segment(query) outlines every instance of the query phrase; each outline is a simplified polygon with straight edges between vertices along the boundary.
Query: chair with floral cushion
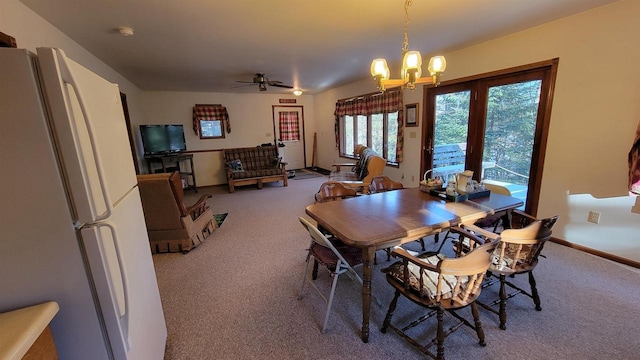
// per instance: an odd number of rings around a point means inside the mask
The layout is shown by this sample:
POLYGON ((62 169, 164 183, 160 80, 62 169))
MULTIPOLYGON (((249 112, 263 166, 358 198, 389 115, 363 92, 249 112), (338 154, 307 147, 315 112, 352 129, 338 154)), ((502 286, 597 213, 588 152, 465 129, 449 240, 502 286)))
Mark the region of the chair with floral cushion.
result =
POLYGON ((458 227, 454 227, 451 231, 465 238, 472 248, 467 254, 450 256, 437 253, 427 253, 417 256, 399 247, 395 248, 393 255, 401 259, 385 270, 387 281, 396 291, 389 307, 381 329, 384 334, 389 327, 424 353, 436 359, 444 359, 444 342, 446 337, 464 324, 475 330, 481 347, 486 345, 484 334, 475 301, 481 292, 481 285, 487 270, 491 263, 491 256, 498 242, 484 243, 484 240, 458 227), (419 306, 429 309, 428 313, 403 327, 391 325, 391 320, 397 305, 400 294, 419 306), (422 323, 435 314, 437 321, 437 336, 430 342, 422 346, 417 339, 420 335, 409 336, 408 330, 422 323), (443 316, 445 311, 459 321, 445 332, 443 316), (455 311, 468 306, 471 308, 474 324, 460 315, 455 311), (436 355, 428 349, 436 344, 436 355))
POLYGON ((558 215, 540 220, 521 212, 515 212, 512 221, 512 229, 503 230, 500 235, 485 230, 474 225, 461 225, 466 229, 481 237, 492 241, 499 240, 499 244, 494 253, 491 266, 488 270, 490 274, 482 288, 486 288, 496 283, 500 283, 499 298, 489 303, 478 302, 482 307, 498 315, 500 322, 499 328, 506 330, 506 301, 519 294, 523 294, 533 299, 536 311, 542 311, 541 303, 533 271, 537 265, 540 254, 547 240, 551 237, 552 228, 557 221, 558 215), (507 280, 507 276, 514 277, 515 275, 528 273, 530 293, 507 280), (515 290, 514 292, 507 294, 506 285, 515 290), (498 309, 494 309, 496 305, 500 305, 498 309))
POLYGON ((342 243, 329 240, 318 229, 318 228, 301 216, 298 220, 309 233, 311 237, 311 241, 308 251, 305 271, 298 299, 302 298, 305 285, 307 282, 314 288, 327 304, 326 312, 322 329, 322 333, 326 332, 329 317, 338 279, 341 274, 347 273, 351 278, 355 278, 362 287, 363 280, 353 267, 363 263, 361 249, 349 246, 342 243), (316 279, 317 274, 309 279, 308 274, 309 264, 312 257, 316 262, 321 264, 326 267, 333 279, 330 294, 328 299, 312 281, 316 279))

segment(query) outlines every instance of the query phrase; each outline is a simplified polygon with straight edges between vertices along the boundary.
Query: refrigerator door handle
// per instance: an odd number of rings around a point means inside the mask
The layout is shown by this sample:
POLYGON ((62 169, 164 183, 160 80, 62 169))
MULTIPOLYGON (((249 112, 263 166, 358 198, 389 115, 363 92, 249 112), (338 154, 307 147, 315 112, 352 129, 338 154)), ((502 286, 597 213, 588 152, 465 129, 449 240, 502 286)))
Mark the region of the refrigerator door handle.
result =
MULTIPOLYGON (((113 206, 108 193, 106 185, 106 181, 104 175, 105 172, 102 163, 103 158, 99 150, 96 146, 96 138, 92 123, 89 119, 89 112, 83 98, 83 94, 79 87, 67 62, 66 56, 62 50, 57 49, 56 54, 60 68, 61 77, 64 82, 73 88, 82 112, 84 122, 86 126, 95 163, 101 191, 105 203, 106 209, 104 214, 96 215, 95 221, 101 221, 110 217, 113 210, 113 206)), ((80 144, 80 139, 78 139, 78 131, 75 127, 75 123, 73 123, 74 129, 73 134, 75 142, 80 144)), ((86 175, 87 172, 85 166, 86 162, 82 162, 82 172, 86 175)))
POLYGON ((121 317, 125 320, 122 328, 125 335, 125 344, 127 351, 130 350, 130 343, 128 326, 129 310, 129 292, 126 274, 127 273, 125 264, 123 260, 123 255, 120 248, 116 230, 114 226, 106 221, 95 225, 107 227, 112 235, 113 245, 115 249, 118 263, 119 274, 122 282, 123 292, 124 310, 121 317))
MULTIPOLYGON (((96 229, 96 233, 99 234, 102 227, 107 228, 110 233, 115 257, 117 264, 110 260, 105 236, 100 236, 95 239, 101 263, 103 264, 107 278, 109 297, 112 302, 113 308, 117 310, 117 315, 120 319, 119 324, 126 349, 126 351, 130 351, 129 323, 129 313, 130 309, 129 298, 129 289, 126 275, 127 273, 125 264, 123 260, 123 255, 119 243, 116 229, 114 225, 108 222, 101 222, 92 224, 96 229), (116 284, 116 278, 121 281, 122 287, 122 296, 119 296, 116 284)), ((87 237, 83 236, 84 240, 87 237)))

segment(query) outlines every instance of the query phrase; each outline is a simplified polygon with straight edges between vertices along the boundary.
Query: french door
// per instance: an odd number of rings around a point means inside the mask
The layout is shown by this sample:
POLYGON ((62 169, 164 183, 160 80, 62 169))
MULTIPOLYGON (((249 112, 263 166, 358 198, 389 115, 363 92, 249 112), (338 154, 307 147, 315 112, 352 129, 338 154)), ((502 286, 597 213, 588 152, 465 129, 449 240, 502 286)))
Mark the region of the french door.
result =
POLYGON ((522 198, 526 213, 536 215, 537 209, 555 78, 558 61, 554 60, 478 76, 471 79, 447 82, 437 87, 426 87, 424 95, 425 109, 421 168, 423 172, 429 169, 445 178, 467 169, 474 171, 474 179, 507 187, 514 197, 522 198))

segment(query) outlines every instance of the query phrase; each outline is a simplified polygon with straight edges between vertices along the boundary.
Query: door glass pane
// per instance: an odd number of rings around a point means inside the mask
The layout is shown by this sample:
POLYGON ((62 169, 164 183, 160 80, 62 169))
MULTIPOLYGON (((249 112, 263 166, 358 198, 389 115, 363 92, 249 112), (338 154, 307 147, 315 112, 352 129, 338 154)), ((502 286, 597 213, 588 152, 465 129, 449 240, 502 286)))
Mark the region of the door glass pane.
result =
POLYGON ((433 174, 441 176, 447 181, 452 174, 461 172, 465 170, 467 136, 468 135, 469 114, 471 91, 465 91, 436 95, 434 138, 433 161, 433 174))
POLYGON ((540 97, 541 80, 489 87, 483 157, 483 178, 486 183, 492 183, 506 187, 510 190, 512 196, 520 198, 526 203, 534 141, 534 137, 540 97))
POLYGON ((297 111, 283 111, 279 113, 279 127, 280 141, 300 141, 300 132, 298 113, 297 111))
POLYGON ((384 128, 383 119, 383 114, 373 114, 371 124, 372 129, 371 134, 371 148, 378 154, 383 155, 383 150, 384 136, 383 132, 384 128))

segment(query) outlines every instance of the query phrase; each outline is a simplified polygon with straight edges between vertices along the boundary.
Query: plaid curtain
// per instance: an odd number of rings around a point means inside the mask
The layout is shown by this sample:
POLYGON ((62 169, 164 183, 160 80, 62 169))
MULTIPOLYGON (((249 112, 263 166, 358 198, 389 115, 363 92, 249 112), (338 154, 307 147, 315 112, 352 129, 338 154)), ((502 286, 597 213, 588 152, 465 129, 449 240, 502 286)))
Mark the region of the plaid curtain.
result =
POLYGON ((640 194, 640 124, 639 122, 636 132, 635 138, 631 149, 628 154, 629 172, 629 191, 640 194))
POLYGON ((299 131, 299 125, 298 112, 292 111, 284 111, 279 113, 279 127, 280 141, 296 141, 300 140, 299 131))
POLYGON ((400 163, 403 159, 403 143, 404 139, 403 132, 403 94, 401 88, 395 88, 382 93, 371 94, 356 98, 343 100, 339 100, 336 104, 335 113, 335 127, 336 147, 339 143, 339 122, 340 118, 346 115, 369 115, 379 113, 389 113, 398 111, 398 120, 397 147, 395 163, 400 163))
POLYGON ((229 117, 227 111, 225 107, 220 105, 201 105, 199 104, 193 107, 193 128, 196 135, 200 135, 199 132, 199 120, 221 120, 227 133, 231 132, 229 117))

